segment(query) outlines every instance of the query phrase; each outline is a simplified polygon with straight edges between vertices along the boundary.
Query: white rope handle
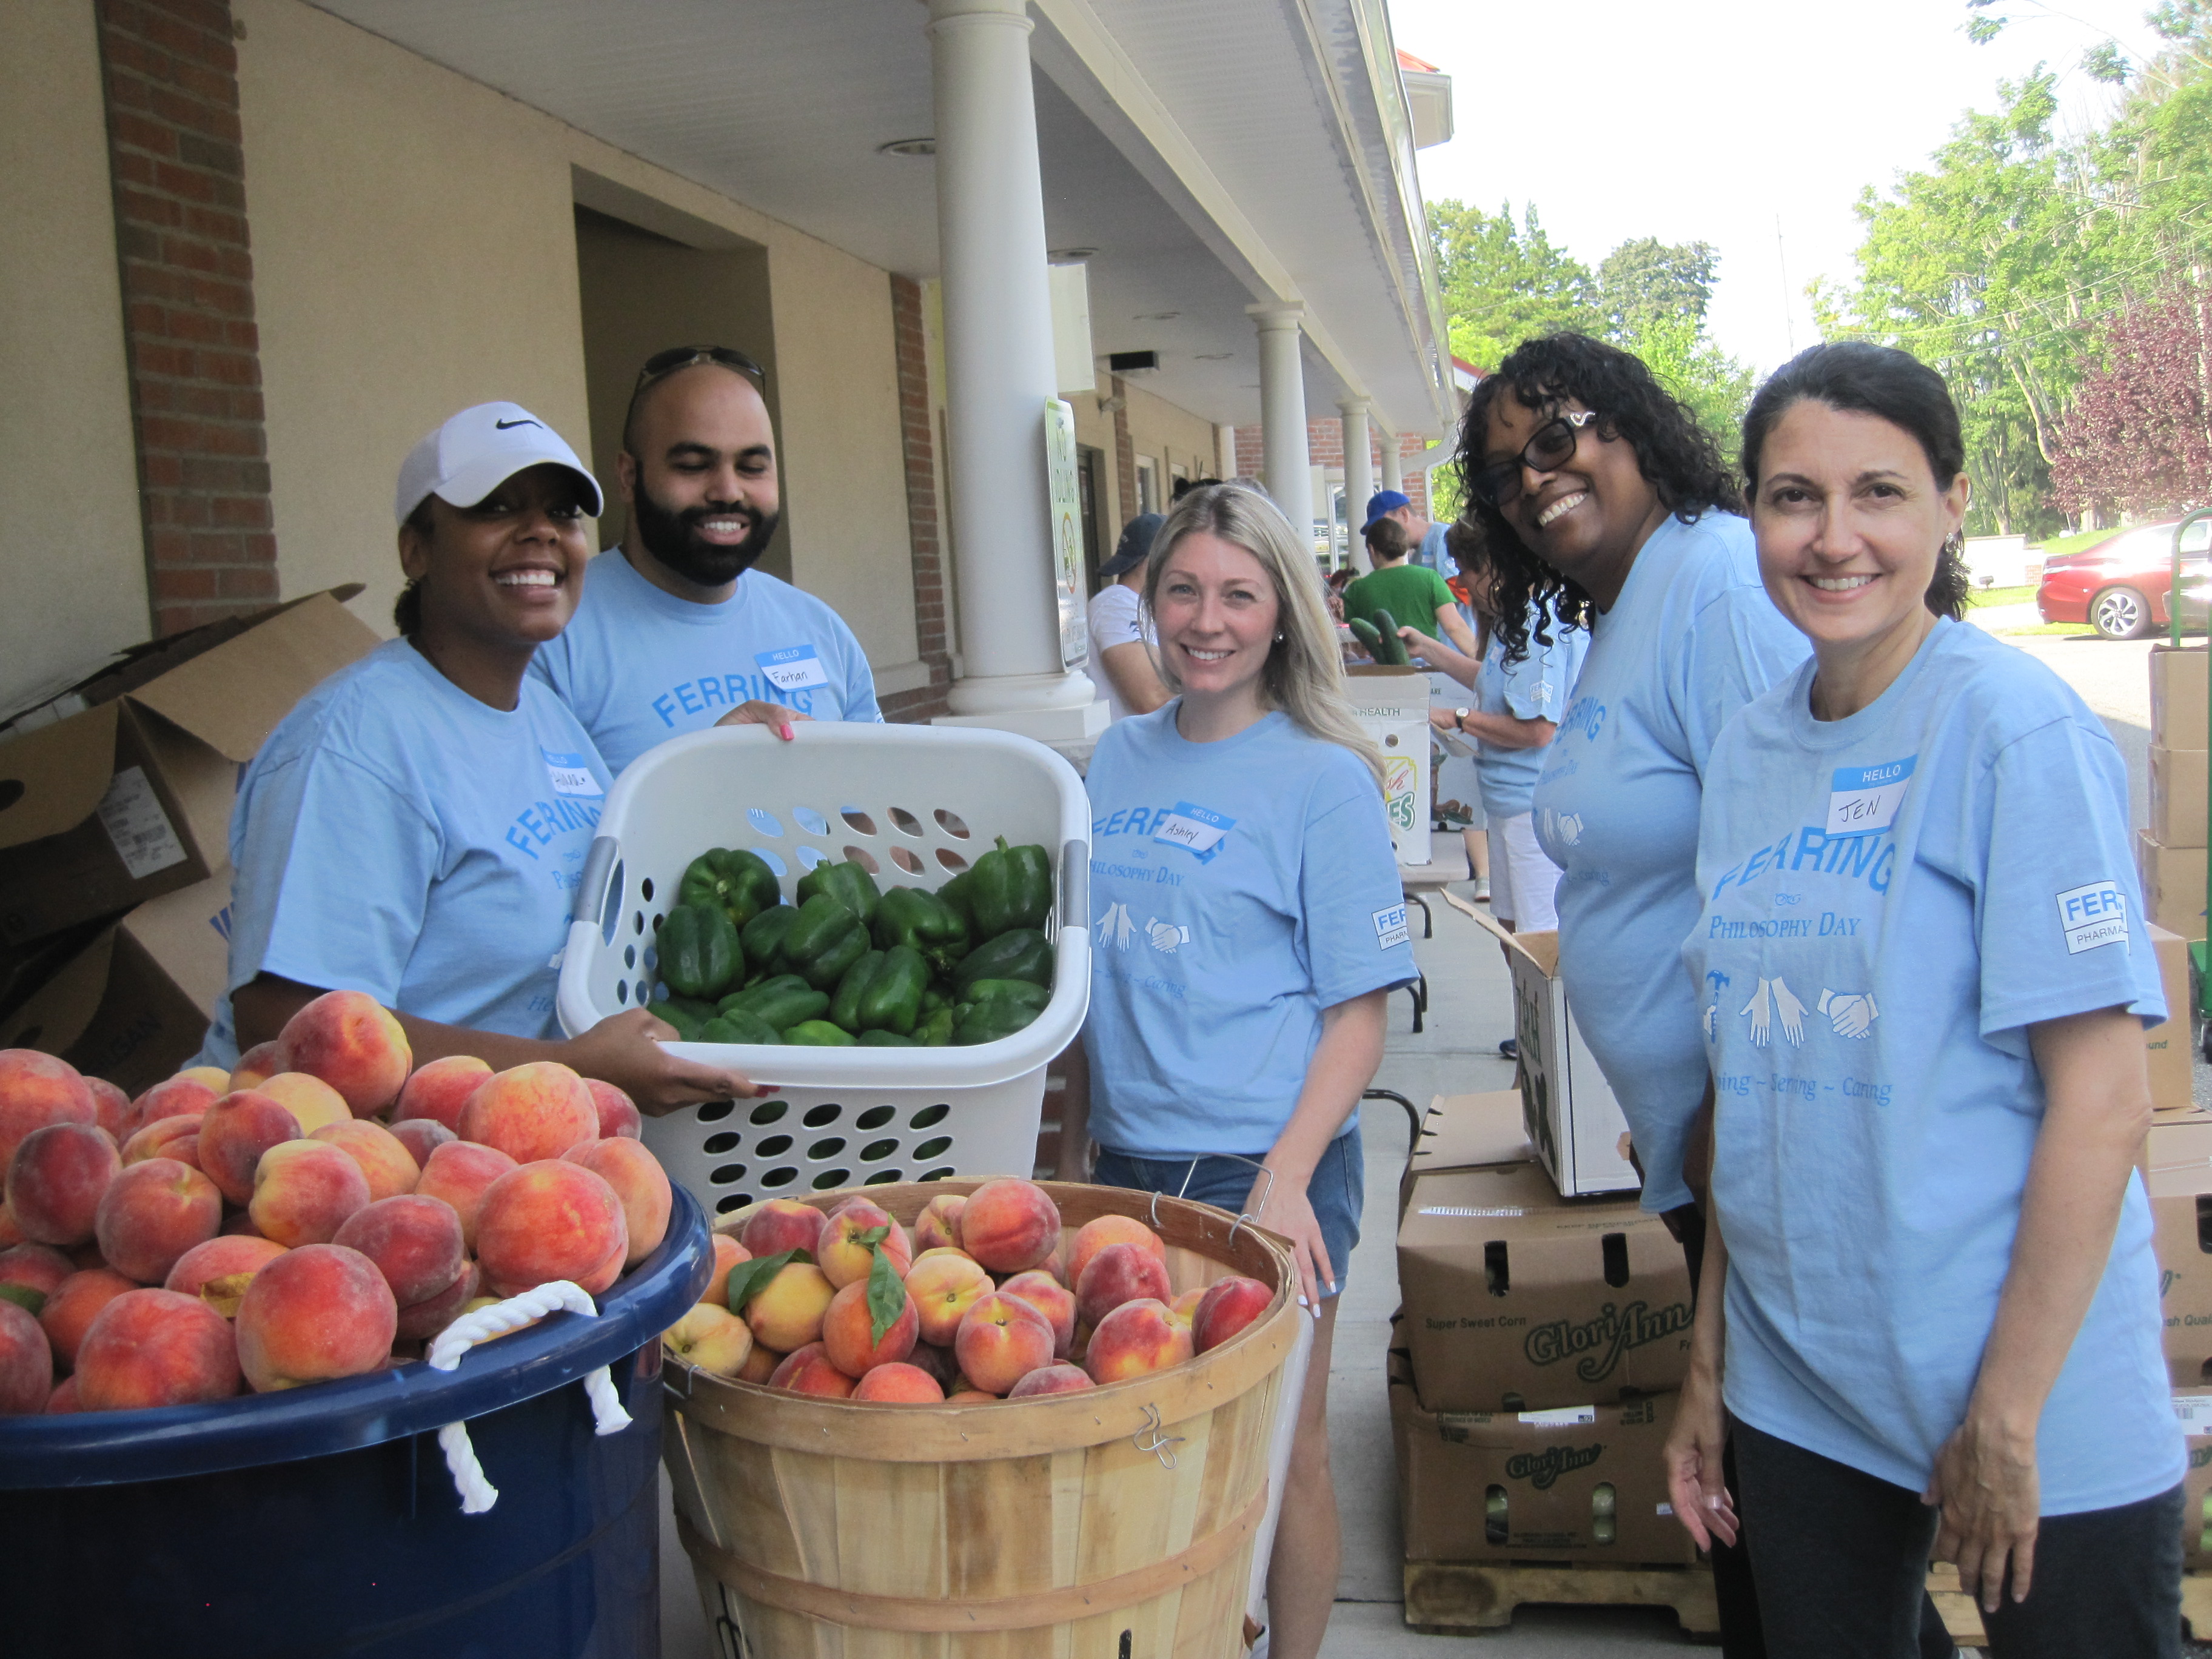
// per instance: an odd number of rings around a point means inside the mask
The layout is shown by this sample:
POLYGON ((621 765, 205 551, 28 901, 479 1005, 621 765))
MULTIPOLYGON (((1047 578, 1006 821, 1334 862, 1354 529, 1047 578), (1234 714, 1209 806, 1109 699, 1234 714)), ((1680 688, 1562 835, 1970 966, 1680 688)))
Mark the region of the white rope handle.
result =
MULTIPOLYGON (((598 1309, 590 1296, 572 1282, 558 1279, 458 1318, 435 1338, 425 1362, 432 1368, 450 1373, 472 1346, 529 1324, 554 1311, 567 1310, 586 1318, 598 1316, 598 1309)), ((462 1501, 463 1514, 488 1512, 497 1501, 498 1492, 484 1474, 462 1421, 441 1428, 437 1438, 462 1501)), ((597 1435, 617 1434, 633 1422, 611 1381, 608 1367, 600 1365, 580 1379, 593 1408, 597 1435)))

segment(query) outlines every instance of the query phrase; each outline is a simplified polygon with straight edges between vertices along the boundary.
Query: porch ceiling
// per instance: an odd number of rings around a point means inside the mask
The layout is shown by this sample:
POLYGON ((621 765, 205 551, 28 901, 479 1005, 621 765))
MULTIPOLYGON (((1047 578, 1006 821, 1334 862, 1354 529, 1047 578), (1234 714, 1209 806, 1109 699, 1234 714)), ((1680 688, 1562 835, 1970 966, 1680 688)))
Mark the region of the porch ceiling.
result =
MULTIPOLYGON (((1420 312, 1419 270, 1408 269, 1405 216, 1389 199, 1390 121, 1356 70, 1363 47, 1355 27, 1381 6, 1358 0, 1036 0, 1035 80, 1048 244, 1089 247, 1093 339, 1097 352, 1158 349, 1163 367, 1141 385, 1217 423, 1258 420, 1256 340, 1245 304, 1291 292, 1304 298, 1314 328, 1306 349, 1309 407, 1322 416, 1350 384, 1375 398, 1383 422, 1404 432, 1437 431, 1450 405, 1431 376, 1437 345, 1420 312)), ((889 270, 923 276, 938 270, 933 161, 878 154, 880 144, 933 131, 928 49, 916 0, 315 0, 325 9, 672 172, 889 270)))

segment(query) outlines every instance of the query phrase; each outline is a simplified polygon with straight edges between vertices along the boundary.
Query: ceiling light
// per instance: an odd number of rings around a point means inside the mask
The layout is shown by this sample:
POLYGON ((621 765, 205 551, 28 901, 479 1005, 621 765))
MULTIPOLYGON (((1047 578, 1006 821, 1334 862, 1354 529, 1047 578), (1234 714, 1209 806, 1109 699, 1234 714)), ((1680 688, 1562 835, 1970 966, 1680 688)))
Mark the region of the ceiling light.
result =
POLYGON ((1212 362, 1231 361, 1236 355, 1232 352, 1195 354, 1194 358, 1197 361, 1212 362))
POLYGON ((905 138, 884 143, 876 148, 878 155, 906 156, 934 156, 937 142, 933 135, 905 138))
POLYGON ((1048 250, 1048 262, 1054 264, 1079 264, 1095 257, 1100 252, 1097 247, 1077 246, 1048 250))
POLYGON ((1175 319, 1182 314, 1178 311, 1169 310, 1152 313, 1139 314, 1133 320, 1146 321, 1161 321, 1175 319))

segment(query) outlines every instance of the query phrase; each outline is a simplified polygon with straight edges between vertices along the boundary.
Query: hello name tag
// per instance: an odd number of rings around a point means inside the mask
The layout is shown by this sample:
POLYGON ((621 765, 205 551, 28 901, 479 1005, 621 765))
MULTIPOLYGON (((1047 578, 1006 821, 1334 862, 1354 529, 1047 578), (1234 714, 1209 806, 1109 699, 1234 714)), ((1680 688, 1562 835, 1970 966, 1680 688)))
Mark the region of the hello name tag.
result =
POLYGON ((1235 820, 1189 803, 1178 801, 1170 815, 1158 827, 1152 838, 1156 842, 1184 848, 1205 863, 1218 854, 1221 841, 1234 825, 1235 820))
POLYGON ((545 763, 552 787, 556 793, 571 796, 601 797, 605 793, 582 754, 556 751, 541 748, 541 754, 545 763))
POLYGON ((1870 833, 1890 829, 1903 799, 1917 757, 1911 757, 1869 768, 1838 769, 1833 772, 1826 830, 1830 836, 1870 833))
POLYGON ((829 681, 815 646, 808 644, 757 654, 756 659, 764 678, 777 689, 786 691, 827 686, 829 681))

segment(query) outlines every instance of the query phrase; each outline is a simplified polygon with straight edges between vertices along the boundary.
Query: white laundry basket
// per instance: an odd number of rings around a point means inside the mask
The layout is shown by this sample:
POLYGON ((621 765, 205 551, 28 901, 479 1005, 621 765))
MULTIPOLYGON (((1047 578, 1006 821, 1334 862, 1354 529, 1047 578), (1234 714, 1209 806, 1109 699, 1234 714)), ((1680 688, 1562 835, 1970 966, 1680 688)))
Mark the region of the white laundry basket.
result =
POLYGON ((777 871, 787 898, 814 865, 853 857, 874 869, 879 885, 942 886, 1005 836, 1010 844, 1042 843, 1054 863, 1055 973, 1052 1000, 1034 1023, 1008 1038, 971 1047, 926 1048, 670 1044, 677 1054, 735 1068, 777 1089, 769 1100, 713 1103, 646 1121, 644 1136, 674 1181, 691 1192, 712 1218, 763 1199, 848 1186, 1031 1171, 1048 1062, 1079 1035, 1087 1007, 1090 976, 1088 802, 1079 777, 1059 755, 1027 738, 981 729, 797 721, 793 742, 759 726, 715 727, 672 740, 641 756, 613 786, 579 890, 559 979, 558 1018, 569 1035, 656 996, 654 937, 690 861, 714 846, 752 850, 777 871))

